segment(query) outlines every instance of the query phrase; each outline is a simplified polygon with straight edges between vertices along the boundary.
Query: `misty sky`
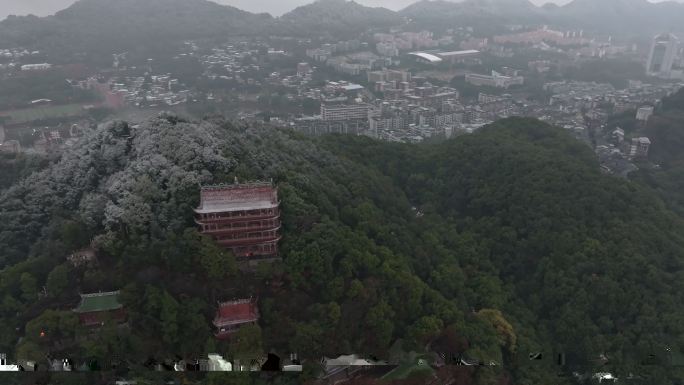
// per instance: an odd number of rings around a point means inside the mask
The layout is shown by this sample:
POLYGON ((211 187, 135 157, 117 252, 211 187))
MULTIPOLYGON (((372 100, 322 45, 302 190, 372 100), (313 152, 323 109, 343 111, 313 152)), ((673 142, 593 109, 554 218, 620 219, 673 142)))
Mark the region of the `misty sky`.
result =
MULTIPOLYGON (((4 19, 7 15, 14 14, 18 15, 33 14, 40 16, 52 14, 59 10, 64 9, 74 2, 74 0, 0 0, 0 19, 4 19)), ((275 16, 278 16, 298 6, 312 2, 314 0, 215 0, 216 2, 224 4, 232 5, 245 10, 255 12, 268 12, 275 16)), ((381 6, 396 10, 403 8, 418 0, 356 0, 357 2, 371 6, 381 6)), ((540 4, 551 1, 560 4, 566 3, 571 0, 532 0, 533 3, 540 4)))

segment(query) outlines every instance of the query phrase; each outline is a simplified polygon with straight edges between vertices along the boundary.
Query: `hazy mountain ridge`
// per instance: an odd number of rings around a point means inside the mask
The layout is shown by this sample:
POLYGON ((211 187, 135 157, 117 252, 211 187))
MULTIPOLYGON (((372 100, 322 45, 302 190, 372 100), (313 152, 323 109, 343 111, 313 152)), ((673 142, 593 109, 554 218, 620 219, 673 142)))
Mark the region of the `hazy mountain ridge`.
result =
POLYGON ((562 7, 537 7, 527 0, 468 0, 458 3, 441 0, 422 0, 398 12, 382 8, 367 7, 352 1, 338 0, 321 0, 295 9, 278 19, 266 14, 256 14, 205 0, 150 0, 142 2, 131 0, 82 0, 52 16, 40 18, 34 16, 12 17, 0 22, 0 47, 20 46, 54 52, 81 52, 109 54, 113 51, 130 49, 144 45, 145 49, 180 40, 228 35, 262 35, 275 33, 283 35, 324 34, 341 37, 345 34, 355 34, 368 27, 383 28, 402 24, 405 18, 413 20, 421 28, 450 28, 458 24, 474 25, 483 34, 500 32, 508 24, 536 24, 545 23, 606 33, 653 34, 666 30, 675 31, 683 29, 684 5, 672 2, 654 4, 643 0, 576 0, 562 7))
POLYGON ((532 23, 541 22, 539 9, 527 0, 489 0, 483 1, 469 0, 457 3, 444 0, 422 0, 400 11, 401 15, 412 20, 420 25, 429 25, 435 28, 452 28, 457 25, 466 25, 475 27, 478 34, 488 34, 505 32, 505 25, 517 23, 532 23))
POLYGON ((526 0, 468 0, 456 3, 444 0, 422 0, 400 11, 401 15, 426 23, 452 24, 455 19, 461 22, 495 22, 503 24, 524 23, 543 23, 556 24, 571 28, 581 28, 596 32, 633 34, 654 33, 665 30, 681 30, 683 26, 681 21, 684 17, 684 4, 673 2, 651 3, 646 0, 575 0, 563 6, 550 5, 538 7, 526 0))
POLYGON ((114 51, 131 49, 137 46, 152 47, 163 45, 168 42, 226 34, 242 34, 249 35, 262 33, 270 28, 273 18, 267 14, 253 14, 233 7, 223 6, 207 0, 147 0, 142 2, 134 0, 81 0, 70 7, 51 16, 40 18, 34 16, 20 17, 12 17, 0 22, 0 47, 18 45, 54 52, 66 51, 110 54, 114 51))
POLYGON ((597 30, 602 32, 625 33, 656 33, 664 31, 681 31, 683 26, 682 21, 684 17, 684 4, 673 2, 651 3, 646 0, 575 0, 567 5, 555 9, 548 14, 553 21, 597 30))
POLYGON ((371 27, 382 28, 400 24, 404 21, 396 12, 380 7, 368 7, 352 1, 342 0, 319 0, 310 4, 299 7, 285 14, 279 19, 281 27, 298 26, 304 34, 311 30, 323 30, 334 33, 355 34, 361 29, 371 27))

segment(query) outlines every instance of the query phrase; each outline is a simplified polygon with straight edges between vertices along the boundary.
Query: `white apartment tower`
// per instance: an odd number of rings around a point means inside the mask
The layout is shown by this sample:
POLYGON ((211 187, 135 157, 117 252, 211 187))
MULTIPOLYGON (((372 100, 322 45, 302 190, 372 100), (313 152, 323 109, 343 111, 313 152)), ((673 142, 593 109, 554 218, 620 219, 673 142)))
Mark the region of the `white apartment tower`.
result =
POLYGON ((679 45, 679 39, 670 33, 657 35, 653 40, 647 63, 647 75, 651 76, 655 76, 663 78, 670 78, 672 67, 675 61, 679 45))

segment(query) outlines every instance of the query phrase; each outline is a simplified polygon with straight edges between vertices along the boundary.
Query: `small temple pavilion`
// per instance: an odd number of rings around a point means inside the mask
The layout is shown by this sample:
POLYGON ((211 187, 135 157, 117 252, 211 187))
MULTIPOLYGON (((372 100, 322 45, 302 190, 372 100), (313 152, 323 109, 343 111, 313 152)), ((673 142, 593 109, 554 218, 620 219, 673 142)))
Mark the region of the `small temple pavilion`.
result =
POLYGON ((112 320, 116 322, 124 322, 126 318, 126 313, 122 304, 118 302, 119 290, 112 292, 87 294, 81 294, 81 301, 78 307, 73 310, 78 316, 81 324, 85 326, 102 326, 106 320, 112 320))
POLYGON ((256 324, 259 318, 259 313, 256 301, 250 298, 219 303, 218 309, 212 324, 216 327, 215 336, 220 339, 227 339, 243 326, 247 325, 256 324))
POLYGON ((279 233, 281 223, 277 190, 271 182, 256 182, 239 184, 237 180, 234 184, 201 187, 200 204, 195 210, 195 221, 200 227, 202 233, 210 236, 222 247, 232 252, 238 260, 253 260, 274 258, 278 256, 278 242, 281 237, 279 233))

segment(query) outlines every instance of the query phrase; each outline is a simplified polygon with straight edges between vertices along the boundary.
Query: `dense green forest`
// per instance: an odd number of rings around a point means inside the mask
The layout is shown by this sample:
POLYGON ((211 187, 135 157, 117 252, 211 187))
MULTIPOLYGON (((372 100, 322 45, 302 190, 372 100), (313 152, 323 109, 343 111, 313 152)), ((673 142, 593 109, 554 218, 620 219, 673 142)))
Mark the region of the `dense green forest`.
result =
POLYGON ((437 144, 423 145, 390 144, 353 136, 304 137, 294 132, 232 124, 218 119, 192 123, 172 115, 163 115, 137 127, 116 121, 92 130, 61 158, 0 192, 0 329, 0 349, 13 357, 43 359, 46 354, 63 354, 81 358, 124 356, 135 362, 175 356, 193 357, 213 350, 234 358, 272 350, 284 355, 293 350, 308 361, 305 377, 316 374, 318 357, 358 353, 385 359, 410 352, 443 351, 498 363, 498 367, 481 367, 465 372, 462 384, 527 384, 576 382, 571 373, 611 372, 620 377, 637 374, 660 384, 673 384, 684 376, 683 368, 667 367, 667 348, 674 352, 684 349, 684 223, 658 196, 639 184, 602 175, 591 150, 561 130, 531 119, 505 119, 468 135, 437 144), (198 203, 200 184, 232 181, 235 176, 245 180, 273 178, 279 189, 283 214, 282 263, 262 264, 254 273, 240 272, 233 257, 196 232, 191 211, 198 203), (79 327, 73 311, 81 293, 118 289, 130 317, 127 327, 105 326, 97 333, 79 327), (261 318, 258 327, 241 329, 238 340, 218 343, 210 328, 217 301, 258 295, 261 318), (66 261, 67 254, 92 243, 97 250, 97 263, 76 268, 66 261), (566 352, 566 366, 556 366, 549 360, 530 365, 528 352, 566 352), (649 366, 643 360, 652 353, 659 361, 649 366))
POLYGON ((11 154, 0 154, 0 177, 0 191, 12 186, 16 182, 27 177, 32 173, 41 169, 47 166, 49 161, 46 157, 39 155, 35 155, 23 154, 19 155, 11 154))
POLYGON ((665 99, 644 127, 632 117, 627 126, 632 126, 642 134, 650 138, 652 143, 649 152, 649 160, 658 166, 646 165, 632 175, 633 179, 651 188, 662 197, 669 207, 681 215, 684 215, 684 196, 682 192, 684 188, 684 146, 684 89, 665 99))

